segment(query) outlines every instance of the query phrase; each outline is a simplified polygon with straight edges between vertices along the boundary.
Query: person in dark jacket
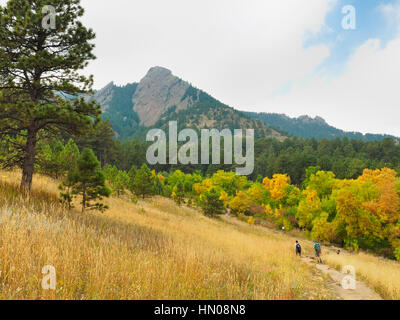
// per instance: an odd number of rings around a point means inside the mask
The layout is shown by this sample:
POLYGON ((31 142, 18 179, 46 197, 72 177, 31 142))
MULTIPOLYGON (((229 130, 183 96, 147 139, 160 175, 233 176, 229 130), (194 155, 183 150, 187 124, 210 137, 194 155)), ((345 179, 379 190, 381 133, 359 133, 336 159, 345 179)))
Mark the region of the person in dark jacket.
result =
POLYGON ((296 240, 295 247, 296 257, 298 254, 301 258, 301 253, 302 249, 300 243, 299 244, 298 240, 296 240))

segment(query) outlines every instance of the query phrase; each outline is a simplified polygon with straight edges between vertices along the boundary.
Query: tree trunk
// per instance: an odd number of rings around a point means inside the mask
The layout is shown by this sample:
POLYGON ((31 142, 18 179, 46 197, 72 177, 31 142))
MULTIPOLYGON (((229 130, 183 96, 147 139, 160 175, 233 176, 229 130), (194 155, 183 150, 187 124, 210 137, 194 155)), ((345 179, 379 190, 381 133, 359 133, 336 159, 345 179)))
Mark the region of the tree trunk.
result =
POLYGON ((32 180, 34 172, 34 165, 36 153, 36 145, 37 141, 36 137, 37 131, 35 128, 29 128, 28 131, 26 146, 25 152, 25 156, 23 164, 23 168, 21 184, 20 186, 21 190, 26 192, 30 192, 32 184, 32 180))
POLYGON ((85 211, 86 205, 86 187, 83 188, 82 197, 82 215, 85 211))

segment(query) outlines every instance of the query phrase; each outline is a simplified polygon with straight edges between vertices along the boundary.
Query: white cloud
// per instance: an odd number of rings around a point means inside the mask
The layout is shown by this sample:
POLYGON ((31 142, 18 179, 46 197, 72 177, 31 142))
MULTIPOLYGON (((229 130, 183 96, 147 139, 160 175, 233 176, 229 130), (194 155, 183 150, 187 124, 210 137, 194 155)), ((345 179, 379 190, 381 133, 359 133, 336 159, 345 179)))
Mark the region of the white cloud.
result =
POLYGON ((336 0, 309 0, 305 1, 291 0, 217 0, 188 1, 176 0, 165 1, 159 0, 124 0, 104 1, 82 0, 87 14, 85 21, 97 32, 96 53, 98 60, 92 63, 88 70, 95 75, 96 87, 101 87, 113 79, 118 83, 138 81, 150 67, 157 65, 169 68, 177 75, 205 90, 224 102, 238 108, 255 107, 262 108, 269 93, 273 92, 288 81, 299 79, 312 72, 330 53, 328 47, 324 46, 303 47, 304 34, 309 33, 318 33, 324 26, 325 15, 336 0))
POLYGON ((319 115, 329 120, 332 124, 344 129, 364 132, 389 133, 400 136, 399 116, 400 112, 400 92, 399 88, 400 62, 400 38, 390 41, 385 48, 381 47, 380 40, 376 39, 369 40, 359 47, 347 65, 346 72, 337 78, 332 79, 319 75, 314 76, 309 82, 295 86, 289 94, 280 96, 270 101, 267 105, 274 110, 284 109, 294 116, 306 113, 313 115, 319 115))
POLYGON ((386 18, 391 25, 398 29, 399 33, 400 31, 400 0, 397 0, 397 2, 385 4, 386 5, 381 5, 379 8, 386 18))

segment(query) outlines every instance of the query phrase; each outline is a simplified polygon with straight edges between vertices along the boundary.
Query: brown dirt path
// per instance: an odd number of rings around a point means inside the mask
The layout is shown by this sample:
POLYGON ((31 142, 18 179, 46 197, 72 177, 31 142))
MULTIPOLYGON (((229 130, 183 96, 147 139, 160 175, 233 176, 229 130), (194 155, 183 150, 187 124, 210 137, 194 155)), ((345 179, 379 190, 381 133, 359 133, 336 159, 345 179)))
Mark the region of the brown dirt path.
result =
MULTIPOLYGON (((342 280, 347 275, 327 265, 318 263, 312 255, 314 253, 313 242, 292 234, 288 233, 283 233, 280 231, 272 229, 265 225, 261 225, 266 232, 281 236, 284 235, 293 242, 293 255, 294 253, 294 243, 296 239, 299 239, 302 246, 303 255, 302 262, 306 263, 312 267, 317 269, 324 277, 319 277, 321 280, 328 279, 327 288, 334 295, 334 299, 353 300, 382 300, 382 297, 372 289, 368 287, 365 283, 356 278, 356 289, 344 289, 342 286, 342 280)), ((331 253, 335 254, 339 249, 341 254, 349 254, 346 250, 332 246, 322 246, 322 260, 324 257, 324 253, 331 253)), ((229 219, 228 215, 225 219, 229 219)))
POLYGON ((336 295, 340 296, 344 300, 382 300, 382 298, 374 291, 361 281, 356 280, 356 284, 355 289, 344 289, 342 286, 342 280, 347 275, 332 268, 327 265, 316 262, 313 257, 306 256, 301 259, 309 265, 313 265, 320 271, 324 274, 329 275, 331 280, 329 285, 336 295))

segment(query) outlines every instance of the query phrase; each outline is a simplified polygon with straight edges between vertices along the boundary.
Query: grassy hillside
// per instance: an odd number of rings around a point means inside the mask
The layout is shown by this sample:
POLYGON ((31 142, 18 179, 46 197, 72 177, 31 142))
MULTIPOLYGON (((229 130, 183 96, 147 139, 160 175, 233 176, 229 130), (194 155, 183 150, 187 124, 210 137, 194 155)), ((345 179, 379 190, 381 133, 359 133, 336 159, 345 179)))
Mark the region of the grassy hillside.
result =
MULTIPOLYGON (((293 254, 294 237, 258 226, 252 226, 227 216, 216 219, 207 218, 193 209, 184 207, 179 208, 170 200, 159 197, 135 204, 126 199, 111 198, 106 202, 112 208, 104 213, 90 212, 83 215, 77 210, 67 211, 57 203, 57 182, 43 176, 36 176, 32 194, 29 199, 23 199, 18 190, 19 172, 0 172, 0 299, 327 299, 338 298, 329 290, 327 278, 321 277, 313 267, 303 263, 293 254), (57 291, 46 291, 41 289, 41 268, 46 265, 55 266, 57 273, 57 291)), ((368 255, 346 255, 329 255, 325 258, 331 266, 355 265, 358 273, 387 299, 400 299, 400 265, 368 255)), ((311 244, 303 240, 303 247, 307 254, 311 254, 311 244)))
POLYGON ((57 182, 36 175, 31 199, 22 199, 18 191, 19 173, 0 172, 0 299, 319 299, 330 298, 329 292, 325 290, 322 280, 313 276, 314 271, 294 257, 292 241, 261 228, 250 226, 233 219, 210 219, 189 208, 178 208, 172 201, 160 198, 134 204, 126 200, 113 198, 108 200, 111 210, 103 214, 92 212, 82 215, 77 211, 66 212, 57 202, 57 182), (55 266, 57 273, 57 290, 53 292, 41 290, 41 268, 46 265, 55 266))

